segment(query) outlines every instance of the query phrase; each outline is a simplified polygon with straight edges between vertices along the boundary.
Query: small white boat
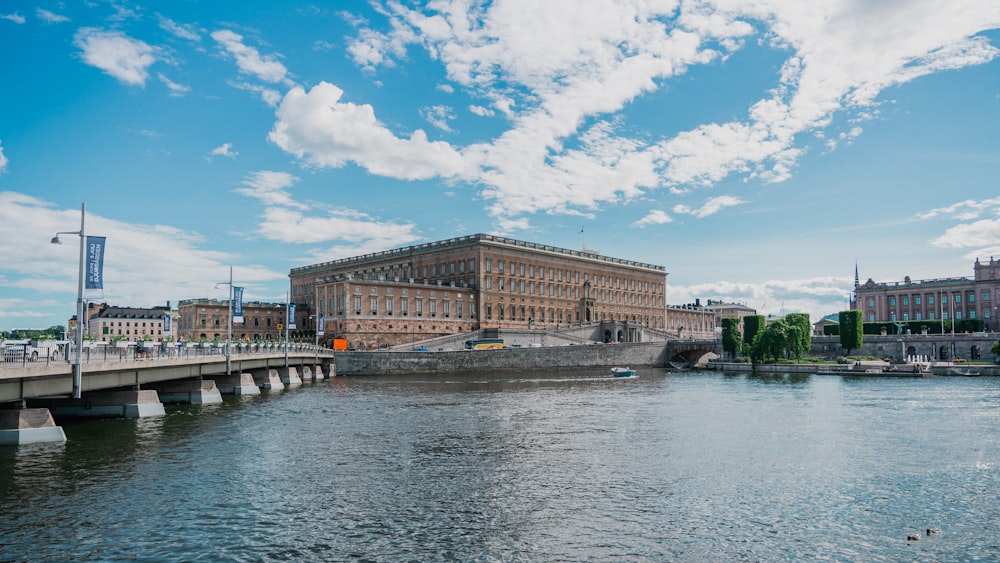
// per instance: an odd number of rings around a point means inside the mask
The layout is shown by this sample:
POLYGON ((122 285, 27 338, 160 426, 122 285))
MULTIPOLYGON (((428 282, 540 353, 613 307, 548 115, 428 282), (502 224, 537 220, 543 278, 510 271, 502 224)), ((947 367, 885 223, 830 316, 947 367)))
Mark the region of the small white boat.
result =
POLYGON ((636 370, 632 369, 628 367, 612 367, 611 370, 613 377, 636 377, 636 370))

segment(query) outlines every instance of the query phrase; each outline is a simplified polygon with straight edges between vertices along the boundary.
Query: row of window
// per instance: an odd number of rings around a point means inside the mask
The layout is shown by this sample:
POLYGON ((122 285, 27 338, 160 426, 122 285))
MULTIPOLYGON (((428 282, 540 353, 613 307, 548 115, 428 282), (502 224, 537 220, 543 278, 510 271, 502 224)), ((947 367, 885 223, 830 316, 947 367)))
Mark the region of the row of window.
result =
MULTIPOLYGON (((897 296, 888 296, 889 307, 896 307, 897 300, 897 296)), ((910 296, 903 296, 899 298, 902 306, 909 306, 910 296)), ((926 305, 935 305, 935 296, 929 294, 926 298, 926 305)), ((940 304, 944 305, 949 303, 949 297, 946 293, 940 296, 940 304)), ((968 303, 976 303, 976 295, 970 292, 967 296, 968 303)), ((922 296, 913 296, 913 301, 914 305, 922 305, 922 296)), ((990 299, 990 295, 988 291, 982 293, 982 301, 988 303, 990 299)), ((874 307, 875 300, 872 296, 867 299, 867 307, 874 307)), ((959 296, 955 296, 954 303, 959 303, 963 299, 959 296)))
MULTIPOLYGON (((926 319, 924 319, 921 312, 915 312, 913 320, 919 321, 924 320, 932 321, 937 320, 934 312, 929 312, 926 319)), ((954 317, 956 321, 963 320, 963 312, 959 310, 954 312, 954 317)), ((901 315, 901 321, 911 321, 909 312, 903 312, 901 315)), ((897 316, 897 312, 891 311, 889 320, 893 322, 900 320, 897 316)), ((941 320, 951 320, 949 312, 946 311, 941 313, 941 320)), ((977 314, 975 310, 972 310, 968 312, 968 319, 977 319, 977 314)), ((986 309, 983 313, 984 320, 990 319, 990 311, 986 309)), ((869 322, 876 322, 874 314, 869 313, 869 322)))
MULTIPOLYGON (((602 274, 594 274, 594 282, 599 287, 610 287, 616 289, 637 290, 649 292, 649 281, 645 282, 602 274)), ((510 260, 509 274, 512 276, 517 275, 523 277, 536 278, 536 268, 538 279, 546 279, 546 267, 533 264, 519 263, 510 260)), ((548 266, 549 281, 554 281, 579 284, 581 280, 581 275, 579 271, 565 270, 548 266)), ((505 274, 505 260, 497 260, 497 274, 505 274)), ((485 262, 485 273, 493 273, 493 261, 490 257, 485 262)), ((591 274, 587 273, 583 276, 584 282, 590 282, 591 274)))
MULTIPOLYGON (((475 306, 474 302, 431 299, 426 299, 428 311, 431 316, 436 316, 439 311, 439 303, 444 316, 449 317, 454 313, 458 318, 462 318, 467 314, 470 318, 475 316, 475 306)), ((410 311, 411 298, 401 297, 397 299, 393 296, 386 296, 382 299, 383 309, 379 309, 379 296, 370 296, 368 303, 369 314, 376 316, 380 314, 392 315, 397 312, 397 302, 399 307, 398 312, 402 315, 408 315, 410 311)), ((423 316, 425 298, 413 298, 414 313, 418 316, 423 316)), ((329 311, 336 311, 342 316, 345 309, 345 299, 342 295, 336 298, 336 309, 332 308, 333 302, 329 311)), ((361 315, 363 300, 362 296, 354 296, 353 302, 355 314, 361 315)), ((320 314, 325 314, 321 307, 320 314)))

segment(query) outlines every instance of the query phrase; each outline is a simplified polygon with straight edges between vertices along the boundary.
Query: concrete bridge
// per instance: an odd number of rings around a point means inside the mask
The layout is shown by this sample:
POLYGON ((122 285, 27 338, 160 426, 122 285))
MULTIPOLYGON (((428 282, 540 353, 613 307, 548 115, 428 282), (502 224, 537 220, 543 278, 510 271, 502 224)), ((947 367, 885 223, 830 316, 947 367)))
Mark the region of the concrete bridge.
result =
POLYGON ((295 349, 248 354, 231 354, 228 363, 225 354, 121 358, 117 361, 96 361, 82 364, 82 397, 72 400, 74 365, 67 363, 29 364, 0 368, 0 445, 66 440, 61 427, 55 425, 53 415, 69 417, 118 417, 135 418, 164 415, 163 403, 221 404, 223 393, 240 395, 259 394, 261 389, 280 389, 335 375, 332 350, 295 349))

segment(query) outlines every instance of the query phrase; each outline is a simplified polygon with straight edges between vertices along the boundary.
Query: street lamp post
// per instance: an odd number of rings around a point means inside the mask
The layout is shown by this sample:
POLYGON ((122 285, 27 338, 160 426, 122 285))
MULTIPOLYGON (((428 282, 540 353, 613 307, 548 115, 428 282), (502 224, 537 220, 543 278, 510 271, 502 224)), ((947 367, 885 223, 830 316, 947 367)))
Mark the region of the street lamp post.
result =
POLYGON ((51 240, 51 244, 61 244, 59 234, 79 234, 80 244, 77 300, 76 305, 77 327, 75 335, 75 345, 76 349, 74 364, 72 396, 75 400, 81 398, 82 386, 82 347, 84 320, 84 315, 83 298, 86 260, 85 241, 85 203, 81 203, 81 211, 80 230, 73 232, 58 232, 51 240))
POLYGON ((227 330, 226 355, 226 376, 231 375, 231 347, 233 310, 233 268, 230 267, 229 282, 220 282, 216 284, 216 289, 220 285, 227 285, 229 289, 229 294, 227 304, 227 330))

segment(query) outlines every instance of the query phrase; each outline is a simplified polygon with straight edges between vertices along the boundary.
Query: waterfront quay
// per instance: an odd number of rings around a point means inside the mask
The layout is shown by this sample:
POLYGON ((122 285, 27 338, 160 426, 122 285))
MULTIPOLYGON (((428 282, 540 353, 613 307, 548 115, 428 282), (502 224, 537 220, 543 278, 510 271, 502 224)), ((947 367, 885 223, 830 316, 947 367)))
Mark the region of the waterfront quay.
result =
POLYGON ((14 445, 38 442, 65 441, 65 433, 54 421, 59 418, 144 418, 164 415, 164 403, 213 404, 222 403, 222 394, 245 395, 259 394, 261 389, 280 389, 334 376, 332 351, 293 345, 286 348, 249 353, 176 355, 112 357, 110 361, 95 359, 81 364, 81 398, 72 398, 74 364, 48 361, 0 369, 0 404, 7 408, 0 408, 0 445, 14 445))

